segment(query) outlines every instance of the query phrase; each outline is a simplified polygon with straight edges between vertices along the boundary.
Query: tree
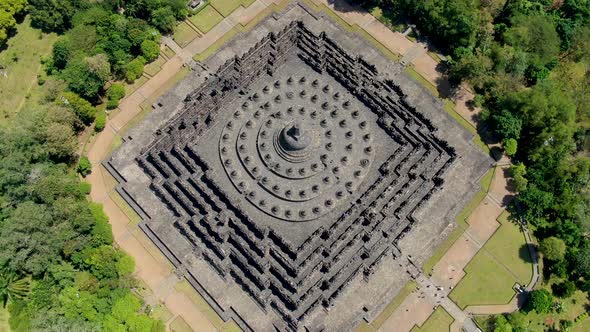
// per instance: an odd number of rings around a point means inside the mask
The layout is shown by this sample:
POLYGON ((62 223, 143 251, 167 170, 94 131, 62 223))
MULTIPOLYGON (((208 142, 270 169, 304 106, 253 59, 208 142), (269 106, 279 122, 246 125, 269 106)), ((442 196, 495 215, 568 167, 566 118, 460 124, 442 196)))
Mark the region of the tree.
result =
POLYGON ((94 128, 96 132, 100 132, 101 131, 105 128, 107 119, 107 116, 105 112, 103 111, 99 111, 96 116, 95 126, 94 128))
POLYGON ((563 240, 556 237, 548 237, 550 238, 543 239, 540 244, 540 249, 546 259, 553 261, 559 261, 563 260, 566 250, 566 246, 563 240))
POLYGON ((576 271, 586 278, 590 280, 590 243, 586 243, 576 254, 574 259, 575 263, 575 267, 576 271))
POLYGON ((498 114, 492 115, 493 123, 495 128, 495 132, 500 135, 504 139, 519 139, 522 126, 522 121, 515 115, 511 112, 507 110, 504 110, 498 114))
POLYGON ((90 103, 74 93, 70 92, 64 92, 59 100, 60 103, 70 110, 79 117, 82 122, 88 125, 94 121, 96 114, 96 108, 91 105, 90 103))
POLYGON ((77 166, 77 172, 83 176, 84 177, 85 177, 92 172, 91 171, 92 166, 89 160, 86 156, 81 156, 79 162, 77 166))
POLYGON ((123 98, 125 95, 125 89, 123 85, 119 83, 115 83, 108 89, 107 96, 108 100, 107 105, 107 109, 113 109, 117 107, 119 103, 119 100, 123 98))
POLYGON ((140 77, 143 73, 145 63, 145 59, 141 56, 138 56, 138 57, 129 63, 126 68, 126 80, 131 83, 140 77))
POLYGON ((107 56, 103 54, 98 54, 94 56, 82 58, 78 57, 71 60, 63 71, 61 76, 68 84, 68 88, 86 99, 92 100, 97 98, 101 90, 109 78, 110 76, 110 65, 107 56))
POLYGON ((164 32, 172 32, 176 24, 176 18, 173 10, 169 7, 163 7, 157 9, 153 11, 152 16, 151 22, 153 26, 164 32))
POLYGON ((33 25, 47 32, 49 31, 62 32, 68 30, 71 26, 71 20, 76 11, 77 7, 83 5, 83 1, 75 0, 29 0, 29 12, 31 16, 33 25))
POLYGON ((508 139, 503 140, 502 144, 503 144, 506 155, 510 156, 511 157, 515 155, 517 150, 517 142, 516 140, 512 138, 508 138, 508 139))
POLYGON ((8 37, 8 31, 13 28, 16 24, 15 15, 21 14, 24 9, 26 5, 26 0, 3 0, 0 4, 0 46, 2 46, 6 41, 8 37))
POLYGON ((552 289, 553 293, 559 297, 563 298, 567 298, 572 296, 576 290, 576 286, 574 282, 569 280, 567 280, 562 282, 558 283, 552 285, 552 289))
POLYGON ((512 164, 510 167, 510 172, 515 182, 515 189, 517 192, 521 192, 527 189, 528 181, 525 177, 526 173, 526 167, 523 163, 520 163, 516 164, 512 164))
POLYGON ((72 54, 68 39, 62 38, 58 40, 53 44, 52 53, 53 65, 56 69, 61 70, 65 68, 72 54))
POLYGON ((141 45, 142 54, 144 58, 145 58, 147 62, 151 62, 158 58, 160 50, 160 47, 158 43, 154 41, 150 40, 144 40, 141 45))
POLYGON ((0 226, 0 265, 7 266, 13 270, 31 273, 35 276, 41 275, 52 263, 59 260, 65 242, 70 240, 73 236, 71 226, 55 219, 46 205, 31 202, 27 201, 18 205, 10 215, 0 226))
POLYGON ((495 319, 494 324, 494 332, 512 332, 513 330, 511 325, 508 321, 505 316, 501 315, 497 315, 495 319))
POLYGON ((556 58, 559 52, 561 42, 559 36, 556 31, 553 21, 548 17, 541 14, 535 15, 518 15, 512 19, 512 26, 504 34, 504 40, 509 44, 519 49, 524 50, 529 53, 538 64, 546 64, 550 61, 556 58))
POLYGON ((539 289, 534 291, 530 292, 528 300, 526 304, 526 309, 529 311, 534 310, 538 313, 548 313, 553 303, 553 298, 550 292, 545 289, 539 289))
POLYGON ((28 296, 30 289, 30 278, 26 277, 20 278, 13 272, 6 269, 0 271, 0 299, 5 309, 8 301, 12 301, 16 299, 22 299, 28 296))

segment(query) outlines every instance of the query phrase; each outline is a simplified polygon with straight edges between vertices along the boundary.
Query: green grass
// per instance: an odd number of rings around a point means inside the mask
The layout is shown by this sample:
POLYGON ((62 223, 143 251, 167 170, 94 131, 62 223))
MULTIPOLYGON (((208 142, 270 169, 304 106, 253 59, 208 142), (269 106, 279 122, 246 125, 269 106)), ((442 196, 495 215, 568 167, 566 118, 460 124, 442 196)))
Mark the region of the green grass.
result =
POLYGON ((169 47, 168 46, 164 46, 163 50, 160 52, 162 53, 169 59, 175 56, 175 52, 169 47))
POLYGON ((9 313, 7 309, 6 308, 0 307, 0 332, 10 332, 11 330, 8 322, 9 318, 9 313))
POLYGON ((454 321, 453 317, 443 308, 440 306, 436 308, 436 309, 424 323, 421 327, 415 326, 409 332, 438 332, 449 331, 451 326, 454 321))
POLYGON ((467 219, 484 198, 489 190, 495 171, 494 167, 486 172, 479 182, 480 186, 480 190, 468 204, 463 209, 456 217, 455 221, 458 225, 447 238, 436 250, 433 254, 423 265, 423 269, 426 274, 431 273, 434 267, 463 233, 468 228, 467 219))
POLYGON ((422 85, 436 97, 440 97, 440 94, 436 86, 434 85, 415 70, 412 65, 405 67, 405 71, 413 78, 419 83, 422 85))
POLYGON ((190 43, 193 40, 199 36, 198 32, 197 32, 185 22, 181 22, 181 23, 177 25, 174 31, 173 38, 174 40, 179 46, 184 47, 190 43))
POLYGON ((214 326, 218 330, 222 332, 236 332, 241 331, 237 325, 233 320, 227 321, 229 322, 224 322, 217 314, 189 283, 185 279, 174 286, 176 290, 185 294, 205 316, 214 326))
POLYGON ((513 275, 500 264, 486 251, 481 250, 464 269, 466 274, 449 295, 449 298, 453 300, 459 307, 463 309, 470 305, 483 305, 508 304, 516 293, 512 288, 517 281, 513 275))
POLYGON ((124 82, 125 88, 126 96, 129 96, 146 82, 150 79, 146 78, 148 77, 142 76, 136 80, 132 83, 131 84, 124 82))
POLYGON ((194 332, 190 327, 184 320, 182 317, 178 316, 171 322, 169 327, 172 332, 194 332))
POLYGON ((53 42, 57 39, 57 34, 44 34, 39 30, 35 29, 30 26, 30 18, 27 16, 24 21, 16 26, 16 34, 7 40, 7 48, 0 52, 0 64, 5 68, 0 70, 0 124, 7 124, 13 116, 20 111, 29 92, 36 83, 37 74, 41 71, 41 57, 48 55, 51 51, 53 42))
POLYGON ((173 315, 168 309, 165 305, 159 304, 153 310, 151 314, 154 318, 158 319, 164 322, 166 322, 171 319, 173 315))
POLYGON ((238 0, 211 0, 210 5, 214 7, 219 13, 225 17, 229 16, 230 14, 242 4, 242 1, 238 0))
POLYGON ((520 226, 508 220, 510 214, 505 210, 498 218, 500 226, 489 240, 485 244, 484 248, 490 252, 518 277, 518 282, 523 285, 528 284, 532 277, 533 267, 528 250, 524 250, 525 240, 524 235, 521 230, 520 226))
POLYGON ((490 150, 488 146, 483 141, 478 133, 476 128, 468 121, 464 118, 455 110, 456 104, 449 99, 445 99, 443 108, 452 118, 460 124, 467 130, 475 136, 473 142, 479 147, 487 154, 489 154, 490 150))
POLYGON ((113 201, 120 209, 129 219, 131 224, 137 224, 141 221, 141 217, 134 211, 120 195, 118 192, 114 191, 113 192, 109 194, 109 196, 113 201))
POLYGON ((213 27, 223 20, 224 17, 212 6, 208 4, 201 10, 195 15, 189 18, 190 22, 196 26, 202 33, 205 33, 212 29, 213 27))
POLYGON ((494 304, 507 304, 515 294, 513 287, 516 282, 525 285, 531 280, 533 266, 528 251, 521 251, 526 243, 525 237, 519 226, 508 220, 508 212, 504 211, 498 219, 500 226, 479 252, 465 268, 466 274, 449 296, 461 307, 464 308, 469 305, 494 304))
POLYGON ((153 76, 157 74, 161 69, 163 65, 166 61, 163 57, 160 56, 155 60, 144 67, 144 73, 148 74, 149 76, 153 76))

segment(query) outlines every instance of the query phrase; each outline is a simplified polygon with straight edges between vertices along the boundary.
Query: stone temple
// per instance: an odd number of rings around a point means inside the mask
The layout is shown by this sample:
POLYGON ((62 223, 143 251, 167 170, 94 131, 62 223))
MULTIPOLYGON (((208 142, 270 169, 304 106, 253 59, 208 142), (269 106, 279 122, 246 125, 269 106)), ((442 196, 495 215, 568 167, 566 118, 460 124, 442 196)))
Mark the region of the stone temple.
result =
POLYGON ((120 183, 117 189, 142 218, 141 228, 210 305, 225 320, 233 319, 244 331, 347 331, 377 316, 411 277, 408 266, 419 267, 455 227, 454 218, 479 189, 478 181, 491 162, 472 142, 473 136, 449 117, 438 100, 407 75, 401 66, 381 54, 365 39, 343 29, 339 24, 297 1, 267 18, 250 31, 242 33, 202 63, 197 63, 187 78, 158 100, 152 113, 126 135, 124 144, 104 164, 120 183))

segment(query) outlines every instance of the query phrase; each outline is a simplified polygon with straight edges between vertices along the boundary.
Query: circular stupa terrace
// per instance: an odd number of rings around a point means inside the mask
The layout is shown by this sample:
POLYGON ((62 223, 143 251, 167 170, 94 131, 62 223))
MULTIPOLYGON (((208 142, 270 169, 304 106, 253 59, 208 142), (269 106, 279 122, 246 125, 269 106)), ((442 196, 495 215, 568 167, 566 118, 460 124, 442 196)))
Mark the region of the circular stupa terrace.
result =
POLYGON ((324 215, 350 196, 364 179, 374 159, 373 139, 367 119, 359 109, 351 109, 352 105, 349 100, 345 100, 340 96, 347 95, 340 86, 332 87, 328 84, 320 82, 321 77, 310 82, 303 76, 297 78, 289 77, 265 86, 241 104, 226 123, 219 140, 219 154, 225 171, 238 191, 244 195, 250 203, 268 215, 288 221, 309 221, 324 215))

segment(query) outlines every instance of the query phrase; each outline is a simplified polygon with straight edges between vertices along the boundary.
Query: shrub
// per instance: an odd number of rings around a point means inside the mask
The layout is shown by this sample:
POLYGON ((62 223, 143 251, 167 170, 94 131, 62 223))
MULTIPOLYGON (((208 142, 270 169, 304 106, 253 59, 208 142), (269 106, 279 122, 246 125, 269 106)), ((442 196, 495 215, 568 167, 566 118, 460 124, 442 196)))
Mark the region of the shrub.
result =
POLYGON ((552 285, 552 289, 553 293, 559 297, 563 298, 567 298, 573 295, 576 289, 575 283, 571 281, 568 280, 563 282, 552 285))
POLYGON ((139 56, 133 60, 127 65, 126 70, 125 76, 127 81, 130 83, 134 82, 137 79, 142 75, 144 70, 144 66, 146 62, 144 58, 141 56, 139 56))
POLYGON ((103 111, 99 111, 96 117, 95 126, 94 128, 96 132, 100 132, 104 129, 106 125, 107 117, 106 113, 103 111))
POLYGON ((157 42, 150 40, 146 40, 142 42, 141 47, 143 57, 148 61, 146 62, 151 62, 158 58, 160 50, 159 44, 157 42))
POLYGON ((119 101, 117 100, 108 100, 106 106, 106 107, 108 110, 112 110, 118 107, 119 101))
POLYGON ((510 157, 514 156, 517 150, 517 142, 516 140, 512 138, 508 138, 508 139, 503 140, 502 144, 503 144, 506 155, 510 156, 510 157))
POLYGON ((108 88, 107 96, 109 100, 115 100, 117 101, 121 99, 125 96, 125 90, 124 86, 120 83, 113 83, 109 89, 108 88))
POLYGON ((110 109, 114 109, 119 106, 118 105, 121 98, 122 99, 125 95, 125 89, 123 85, 119 83, 114 83, 109 89, 107 93, 107 99, 108 97, 107 105, 107 109, 112 110, 110 109))
POLYGON ((80 192, 85 195, 86 195, 90 194, 91 190, 91 184, 87 182, 82 181, 79 186, 80 192))
POLYGON ((540 289, 538 290, 534 290, 530 293, 528 301, 527 301, 525 309, 529 311, 535 310, 538 313, 547 313, 550 309, 553 302, 553 297, 551 293, 545 289, 540 289))
POLYGON ((87 125, 91 124, 94 120, 96 115, 96 108, 92 106, 89 102, 72 92, 64 92, 61 96, 61 102, 69 109, 75 113, 80 119, 83 123, 87 125))
POLYGON ((559 261, 563 259, 566 251, 566 246, 564 241, 556 237, 549 237, 542 240, 540 244, 540 249, 546 259, 554 261, 559 261))
POLYGON ((87 157, 85 156, 81 156, 79 160, 79 162, 77 166, 77 172, 83 176, 84 177, 91 173, 91 169, 92 167, 91 163, 87 157))

